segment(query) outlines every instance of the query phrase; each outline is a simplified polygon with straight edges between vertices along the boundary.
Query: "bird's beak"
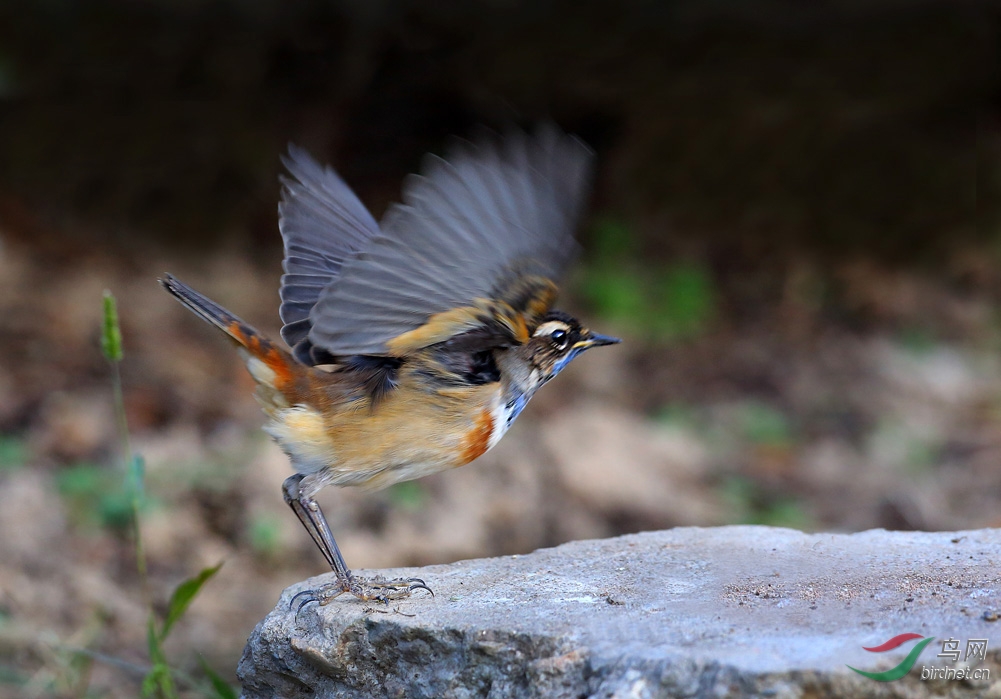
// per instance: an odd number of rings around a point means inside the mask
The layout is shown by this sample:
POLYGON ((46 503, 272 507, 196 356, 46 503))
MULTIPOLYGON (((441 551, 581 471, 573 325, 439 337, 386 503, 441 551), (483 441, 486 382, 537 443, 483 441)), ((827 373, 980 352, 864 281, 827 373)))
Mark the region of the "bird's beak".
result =
POLYGON ((576 351, 582 351, 593 347, 620 343, 622 339, 590 332, 587 337, 577 342, 573 347, 576 351))

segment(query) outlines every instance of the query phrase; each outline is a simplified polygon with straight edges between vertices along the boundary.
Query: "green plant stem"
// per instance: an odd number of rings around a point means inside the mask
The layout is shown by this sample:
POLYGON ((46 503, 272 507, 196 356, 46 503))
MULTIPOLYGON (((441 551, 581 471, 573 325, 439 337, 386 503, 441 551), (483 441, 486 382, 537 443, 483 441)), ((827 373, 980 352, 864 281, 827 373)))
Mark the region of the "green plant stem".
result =
MULTIPOLYGON (((208 696, 236 696, 220 678, 207 670, 210 680, 208 687, 186 674, 172 668, 168 665, 162 645, 173 624, 183 615, 203 584, 219 570, 221 564, 201 571, 198 576, 181 584, 173 594, 167 616, 162 625, 158 624, 150 589, 146 556, 142 537, 140 516, 144 490, 144 463, 141 456, 133 452, 125 406, 120 367, 123 358, 122 341, 115 299, 110 291, 105 291, 103 302, 102 352, 110 364, 115 415, 124 459, 126 480, 129 490, 136 561, 143 599, 148 612, 147 631, 147 642, 151 665, 148 669, 142 669, 141 693, 144 697, 156 695, 162 699, 177 699, 178 693, 175 682, 175 676, 208 696)), ((121 666, 117 661, 82 649, 83 656, 121 666)), ((127 666, 133 673, 137 666, 127 666)), ((89 681, 81 686, 85 692, 89 681)))
POLYGON ((118 362, 109 361, 111 372, 113 397, 117 426, 124 454, 124 462, 127 468, 131 463, 133 456, 125 406, 120 368, 118 362))
POLYGON ((146 557, 144 546, 141 534, 139 515, 140 506, 138 493, 134 491, 132 496, 133 530, 136 558, 137 569, 140 581, 143 597, 147 607, 152 610, 152 597, 148 579, 146 557))
POLYGON ((152 600, 147 571, 147 564, 140 523, 141 495, 141 484, 137 474, 136 456, 132 450, 119 363, 113 360, 109 362, 111 371, 112 387, 116 420, 124 458, 124 464, 129 484, 132 513, 132 526, 136 557, 136 562, 143 598, 147 607, 152 609, 152 600))
POLYGON ((126 479, 129 485, 132 514, 132 525, 136 555, 137 570, 139 575, 142 595, 147 608, 153 611, 152 598, 149 586, 146 557, 141 534, 140 517, 142 484, 141 463, 137 462, 138 457, 133 453, 128 423, 120 367, 124 354, 116 301, 113 294, 105 289, 103 302, 102 351, 109 364, 112 383, 112 390, 117 427, 122 448, 126 479))

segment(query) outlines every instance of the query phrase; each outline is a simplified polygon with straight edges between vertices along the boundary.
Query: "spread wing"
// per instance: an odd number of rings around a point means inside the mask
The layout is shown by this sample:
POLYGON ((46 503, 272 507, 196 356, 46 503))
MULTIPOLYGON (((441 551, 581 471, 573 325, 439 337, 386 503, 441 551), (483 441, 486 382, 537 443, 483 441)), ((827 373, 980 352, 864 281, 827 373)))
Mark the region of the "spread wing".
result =
POLYGON ((446 160, 429 155, 422 176, 411 176, 404 184, 403 203, 389 208, 379 232, 358 252, 340 260, 340 273, 320 291, 309 315, 308 341, 333 355, 399 355, 467 332, 488 330, 496 344, 526 341, 528 333, 555 301, 556 281, 576 252, 573 231, 582 205, 589 177, 591 153, 582 143, 549 127, 532 136, 517 132, 499 140, 460 145, 446 160))
POLYGON ((290 144, 288 156, 282 161, 294 179, 282 178, 284 186, 279 209, 279 225, 285 247, 284 274, 281 281, 280 295, 281 299, 280 316, 283 323, 282 336, 300 360, 313 365, 309 336, 312 325, 310 314, 324 290, 339 273, 346 259, 366 247, 379 231, 378 224, 350 189, 332 169, 320 165, 303 150, 290 144))

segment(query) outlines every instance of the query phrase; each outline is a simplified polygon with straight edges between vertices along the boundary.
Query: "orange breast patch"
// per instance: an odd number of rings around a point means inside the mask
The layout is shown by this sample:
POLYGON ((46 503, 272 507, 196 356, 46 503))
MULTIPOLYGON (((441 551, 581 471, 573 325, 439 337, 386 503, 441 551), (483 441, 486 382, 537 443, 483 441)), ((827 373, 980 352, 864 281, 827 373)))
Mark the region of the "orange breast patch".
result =
POLYGON ((493 432, 493 419, 489 410, 484 409, 475 420, 474 427, 466 434, 461 443, 461 464, 469 463, 483 454, 488 450, 491 436, 493 432))

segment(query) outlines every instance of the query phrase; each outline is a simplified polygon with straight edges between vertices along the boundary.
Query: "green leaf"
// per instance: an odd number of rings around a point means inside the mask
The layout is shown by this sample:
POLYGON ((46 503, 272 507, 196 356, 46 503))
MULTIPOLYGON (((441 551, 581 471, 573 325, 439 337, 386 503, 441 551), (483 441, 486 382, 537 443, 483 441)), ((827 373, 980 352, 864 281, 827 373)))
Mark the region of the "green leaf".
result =
POLYGON ((223 565, 221 561, 217 566, 204 569, 197 575, 181 583, 175 590, 170 600, 166 618, 159 637, 161 641, 165 640, 175 622, 183 615, 206 581, 216 574, 223 565))
POLYGON ((154 696, 156 691, 158 678, 156 668, 147 673, 143 680, 141 690, 141 697, 150 697, 154 696))
POLYGON ((154 665, 143 681, 142 686, 142 695, 145 697, 154 696, 158 696, 162 699, 177 699, 178 695, 169 667, 164 664, 160 663, 154 665))
POLYGON ((161 645, 160 643, 161 637, 157 631, 155 619, 151 611, 148 619, 147 630, 147 638, 148 652, 151 662, 155 665, 163 656, 161 645))
POLYGON ((199 657, 200 663, 203 671, 209 679, 216 696, 220 699, 238 699, 238 693, 236 689, 222 678, 219 674, 214 671, 200 655, 199 657))
POLYGON ((105 289, 103 299, 103 329, 101 339, 102 352, 107 359, 112 362, 119 362, 123 359, 122 340, 115 298, 110 291, 105 289))

